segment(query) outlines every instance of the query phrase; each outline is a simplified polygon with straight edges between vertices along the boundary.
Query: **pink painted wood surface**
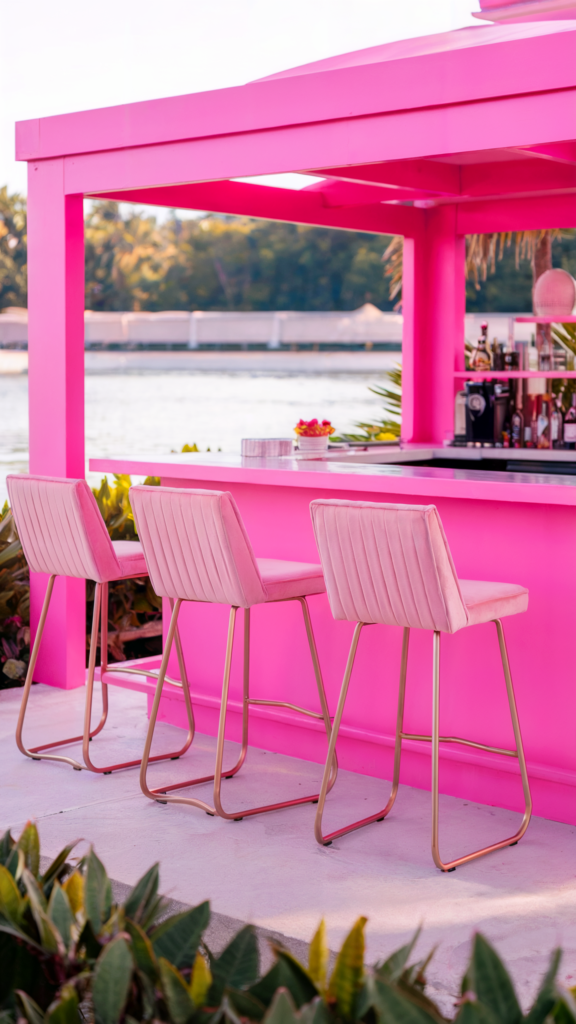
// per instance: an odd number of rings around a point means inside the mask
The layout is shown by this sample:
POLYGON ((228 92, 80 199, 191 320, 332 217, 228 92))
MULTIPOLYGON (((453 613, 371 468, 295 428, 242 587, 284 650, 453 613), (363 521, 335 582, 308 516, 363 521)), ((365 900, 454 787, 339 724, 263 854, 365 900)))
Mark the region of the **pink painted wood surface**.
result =
MULTIPOLYGON (((565 598, 564 581, 576 571, 576 547, 566 541, 576 530, 576 509, 568 506, 536 506, 436 498, 460 577, 521 583, 531 589, 528 613, 504 621, 537 814, 576 824, 576 749, 573 739, 576 693, 573 678, 576 640, 572 629, 573 607, 565 598)), ((442 730, 479 741, 510 748, 512 740, 494 626, 485 625, 442 638, 442 730)), ((363 635, 346 711, 341 766, 390 779, 393 734, 402 631, 391 627, 372 627, 363 635)), ((311 560, 317 556, 308 512, 311 499, 334 494, 318 486, 293 488, 221 481, 235 496, 258 556, 311 560)), ((267 699, 288 699, 304 706, 311 699, 313 685, 302 627, 296 607, 280 605, 253 609, 252 693, 267 699)), ((215 734, 227 623, 226 607, 190 604, 182 608, 181 629, 200 730, 215 734)), ((516 764, 497 756, 452 747, 442 753, 441 791, 517 810, 521 808, 521 789, 516 764)), ((325 744, 318 729, 300 726, 293 717, 264 710, 252 721, 251 744, 322 762, 325 744)), ((309 600, 331 711, 335 706, 353 626, 332 619, 325 595, 309 600)), ((412 631, 406 717, 406 731, 430 733, 432 640, 427 632, 412 631)), ((406 783, 429 789, 430 765, 428 750, 408 743, 401 779, 406 783)), ((238 739, 241 673, 241 631, 234 657, 232 698, 236 706, 229 718, 228 737, 238 739)), ((182 698, 174 695, 162 703, 163 719, 185 726, 182 698)), ((344 478, 340 497, 373 500, 372 492, 348 491, 344 478)), ((381 500, 405 500, 390 478, 388 491, 381 500)), ((415 486, 412 501, 431 500, 415 486)), ((183 479, 162 478, 170 487, 184 484, 183 479)), ((176 658, 169 669, 178 677, 176 658)), ((203 478, 186 483, 203 487, 203 478)))
MULTIPOLYGON (((20 122, 17 126, 17 158, 27 160, 175 142, 188 138, 211 137, 273 129, 286 125, 314 124, 393 111, 466 103, 545 90, 569 89, 574 83, 573 57, 576 44, 576 26, 547 24, 535 26, 467 28, 397 44, 387 44, 340 58, 340 68, 321 62, 292 74, 238 87, 20 122)), ((443 152, 454 152, 453 144, 443 152)))
MULTIPOLYGON (((85 474, 84 447, 84 236, 82 195, 66 196, 63 191, 63 160, 32 163, 29 168, 28 199, 28 293, 30 472, 44 475, 83 478, 85 474)), ((85 581, 59 578, 56 583, 34 680, 66 688, 81 685, 84 681, 85 651, 85 581)), ((39 617, 47 581, 46 576, 31 574, 31 623, 34 630, 39 617)))

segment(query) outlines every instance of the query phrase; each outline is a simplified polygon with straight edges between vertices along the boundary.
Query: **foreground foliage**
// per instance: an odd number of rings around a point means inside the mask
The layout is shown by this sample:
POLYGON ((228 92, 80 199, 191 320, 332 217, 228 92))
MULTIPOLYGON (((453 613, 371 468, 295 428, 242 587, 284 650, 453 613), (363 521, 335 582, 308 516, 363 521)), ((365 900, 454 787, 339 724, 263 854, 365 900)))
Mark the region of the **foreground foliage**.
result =
POLYGON ((6 502, 0 512, 0 689, 20 684, 26 673, 30 652, 30 630, 29 626, 30 606, 29 572, 12 514, 6 502))
MULTIPOLYGON (((40 868, 40 843, 35 825, 29 822, 17 842, 8 831, 0 841, 0 1017, 1 1024, 78 1024, 85 1020, 101 1024, 163 1021, 167 1024, 238 1024, 242 1021, 269 1024, 442 1024, 448 1019, 426 994, 425 972, 430 959, 410 964, 419 931, 410 942, 370 969, 364 967, 364 917, 359 918, 346 938, 330 972, 325 923, 321 923, 310 945, 308 965, 302 964, 283 946, 273 945, 275 962, 262 977, 255 928, 246 925, 217 956, 209 948, 204 937, 211 916, 208 902, 168 917, 165 902, 158 894, 159 876, 157 863, 139 881, 122 904, 113 903, 111 882, 93 850, 72 864, 73 843, 65 848, 43 873, 40 868)), ((561 951, 555 950, 530 1011, 523 1015, 511 980, 495 950, 477 933, 456 1004, 455 1024, 544 1024, 547 1018, 561 1024, 576 1024, 576 1012, 571 993, 561 989, 556 980, 561 951)))
POLYGON ((398 365, 385 374, 389 386, 373 386, 368 389, 383 399, 385 418, 379 419, 372 422, 359 422, 355 425, 360 428, 361 433, 355 434, 343 434, 342 437, 334 440, 356 441, 389 440, 400 437, 401 423, 402 379, 402 367, 398 365))

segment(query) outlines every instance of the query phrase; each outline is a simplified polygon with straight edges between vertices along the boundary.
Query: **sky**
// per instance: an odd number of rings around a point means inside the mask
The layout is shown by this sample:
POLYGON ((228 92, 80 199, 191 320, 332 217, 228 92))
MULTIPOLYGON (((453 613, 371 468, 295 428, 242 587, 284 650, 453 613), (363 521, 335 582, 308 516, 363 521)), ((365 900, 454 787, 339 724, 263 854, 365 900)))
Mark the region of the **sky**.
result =
POLYGON ((3 37, 0 64, 0 186, 7 184, 10 191, 26 192, 26 165, 14 161, 14 124, 17 120, 238 85, 275 72, 335 54, 402 39, 479 23, 469 12, 479 9, 478 0, 288 0, 100 0, 96 6, 81 0, 0 0, 0 22, 3 37))

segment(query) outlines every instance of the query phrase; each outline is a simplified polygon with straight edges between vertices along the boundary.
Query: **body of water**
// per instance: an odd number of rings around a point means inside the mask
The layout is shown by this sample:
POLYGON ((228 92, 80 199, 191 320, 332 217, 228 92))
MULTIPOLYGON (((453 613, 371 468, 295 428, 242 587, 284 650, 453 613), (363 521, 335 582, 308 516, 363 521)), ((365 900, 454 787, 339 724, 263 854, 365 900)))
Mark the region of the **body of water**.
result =
MULTIPOLYGON (((91 373, 86 378, 86 458, 124 453, 161 455, 195 442, 202 451, 207 449, 239 453, 241 437, 293 436, 293 427, 300 417, 307 419, 314 417, 330 419, 338 431, 352 430, 356 421, 378 419, 383 415, 381 400, 368 390, 371 385, 385 382, 383 372, 351 373, 313 373, 146 371, 91 373)), ((0 374, 0 505, 7 496, 5 478, 7 473, 28 470, 28 383, 26 374, 0 374)), ((390 354, 390 367, 398 361, 398 354, 390 354)), ((93 485, 98 477, 92 473, 87 477, 93 485)))

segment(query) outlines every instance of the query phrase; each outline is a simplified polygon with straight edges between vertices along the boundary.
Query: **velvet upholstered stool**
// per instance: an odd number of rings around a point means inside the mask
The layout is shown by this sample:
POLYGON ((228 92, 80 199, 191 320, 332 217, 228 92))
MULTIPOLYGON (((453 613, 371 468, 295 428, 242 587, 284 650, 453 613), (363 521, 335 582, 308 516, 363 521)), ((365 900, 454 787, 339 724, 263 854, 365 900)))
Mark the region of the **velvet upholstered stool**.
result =
POLYGON ((333 728, 315 823, 315 837, 320 844, 329 845, 335 838, 375 821, 381 821, 391 810, 398 790, 402 739, 432 742, 432 857, 442 871, 452 870, 458 865, 519 841, 529 825, 532 802, 502 622, 503 617, 527 611, 529 591, 521 585, 458 579, 436 506, 427 507, 327 500, 318 500, 311 503, 311 515, 326 582, 328 598, 335 619, 356 622, 333 728), (361 631, 365 625, 380 623, 403 628, 403 636, 392 789, 388 802, 381 811, 324 836, 322 821, 332 762, 361 631), (491 752, 518 757, 526 809, 519 830, 510 837, 444 864, 439 853, 439 742, 460 743, 491 752), (440 635, 487 622, 495 622, 515 741, 515 751, 505 750, 455 737, 440 736, 440 635), (432 703, 432 736, 410 734, 402 731, 410 629, 433 630, 432 703))
MULTIPOLYGON (((233 811, 225 810, 222 803, 221 780, 236 775, 247 755, 249 707, 254 704, 282 707, 322 720, 329 740, 331 725, 307 601, 307 596, 326 592, 321 565, 255 557, 238 509, 231 493, 163 487, 135 486, 130 489, 130 498, 149 573, 155 593, 175 601, 152 709, 140 776, 142 790, 147 797, 163 803, 184 803, 231 820, 318 800, 318 793, 277 803, 233 811), (175 783, 151 790, 147 780, 147 767, 171 648, 181 606, 184 601, 222 604, 230 607, 214 775, 175 783), (288 702, 250 696, 250 610, 252 606, 295 600, 301 605, 321 710, 311 711, 288 702), (241 751, 235 767, 223 769, 224 742, 236 616, 239 608, 244 610, 244 647, 241 751), (213 806, 197 798, 175 795, 175 791, 213 780, 213 806)), ((326 786, 327 791, 336 778, 336 758, 332 755, 326 786)))
MULTIPOLYGON (((49 579, 27 673, 16 734, 17 745, 22 753, 36 760, 51 760, 68 764, 78 771, 83 768, 102 774, 140 765, 140 759, 97 767, 91 758, 89 742, 104 728, 108 713, 108 687, 106 681, 116 671, 127 672, 120 666, 107 666, 108 635, 108 584, 114 581, 148 575, 141 544, 136 541, 111 541, 94 497, 85 480, 61 479, 21 474, 8 476, 7 481, 11 505, 24 553, 31 571, 48 575, 49 579), (24 745, 22 735, 27 706, 56 576, 65 576, 92 580, 96 582, 88 671, 83 734, 29 748, 24 745), (97 726, 92 730, 91 717, 100 619, 101 638, 102 716, 97 726), (83 765, 72 757, 46 752, 81 740, 83 745, 83 765)), ((178 759, 188 748, 193 739, 194 725, 190 710, 188 737, 180 750, 157 756, 153 760, 178 759)), ((179 637, 175 634, 182 679, 186 681, 185 668, 179 637)), ((129 670, 149 676, 158 675, 155 670, 129 670)))

